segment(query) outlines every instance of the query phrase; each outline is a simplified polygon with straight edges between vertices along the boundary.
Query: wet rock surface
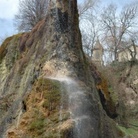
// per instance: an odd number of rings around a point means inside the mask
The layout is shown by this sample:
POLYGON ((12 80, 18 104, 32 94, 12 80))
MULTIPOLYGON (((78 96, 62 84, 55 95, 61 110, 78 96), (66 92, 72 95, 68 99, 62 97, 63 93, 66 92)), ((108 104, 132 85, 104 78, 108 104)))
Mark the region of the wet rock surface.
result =
MULTIPOLYGON (((114 124, 108 117, 102 107, 100 100, 91 71, 89 60, 85 56, 82 50, 81 37, 80 31, 78 26, 78 22, 77 1, 75 0, 51 0, 47 16, 35 26, 31 32, 13 36, 4 47, 5 54, 1 56, 0 69, 0 97, 1 95, 0 101, 4 102, 4 98, 8 95, 14 94, 8 102, 8 105, 5 104, 6 109, 3 109, 0 121, 0 138, 20 138, 18 137, 27 138, 44 138, 42 137, 51 138, 55 138, 59 137, 64 138, 80 138, 84 137, 91 138, 91 137, 98 138, 114 138, 119 137, 117 133, 112 133, 116 130, 112 124, 114 124), (64 90, 63 86, 56 81, 47 80, 47 78, 60 78, 68 77, 75 81, 83 96, 78 95, 76 101, 71 110, 75 116, 79 119, 85 114, 83 119, 75 123, 74 119, 69 112, 68 99, 65 94, 61 94, 64 90), (61 98, 65 99, 64 106, 62 110, 62 121, 60 117, 61 98), (77 112, 73 111, 76 107, 77 112), (17 38, 15 42, 15 37, 17 38)), ((76 89, 73 93, 77 93, 76 89)), ((73 90, 69 89, 70 93, 73 90)))

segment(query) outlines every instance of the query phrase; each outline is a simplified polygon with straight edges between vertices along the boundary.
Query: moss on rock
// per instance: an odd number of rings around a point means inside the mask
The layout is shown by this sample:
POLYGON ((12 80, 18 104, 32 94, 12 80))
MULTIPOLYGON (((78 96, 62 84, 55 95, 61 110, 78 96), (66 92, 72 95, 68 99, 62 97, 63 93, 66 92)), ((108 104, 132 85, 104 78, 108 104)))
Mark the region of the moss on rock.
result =
POLYGON ((26 107, 26 111, 23 115, 21 119, 20 123, 18 127, 18 131, 23 130, 23 133, 15 134, 17 138, 21 135, 25 135, 26 133, 30 138, 34 137, 39 138, 47 137, 45 138, 56 138, 60 136, 61 138, 65 138, 67 133, 69 134, 71 130, 71 127, 73 127, 73 121, 70 120, 70 115, 66 107, 65 106, 62 110, 62 114, 60 113, 61 99, 62 92, 65 92, 64 95, 64 99, 62 102, 67 100, 65 97, 66 93, 64 88, 60 86, 62 85, 59 81, 53 80, 46 78, 39 78, 34 84, 33 89, 29 95, 24 99, 24 103, 26 107), (61 118, 62 115, 62 120, 61 118), (65 126, 67 127, 62 127, 65 126))
POLYGON ((5 55, 6 55, 7 51, 6 49, 8 45, 12 39, 14 37, 9 37, 6 39, 5 40, 1 46, 0 47, 0 64, 2 60, 5 55))

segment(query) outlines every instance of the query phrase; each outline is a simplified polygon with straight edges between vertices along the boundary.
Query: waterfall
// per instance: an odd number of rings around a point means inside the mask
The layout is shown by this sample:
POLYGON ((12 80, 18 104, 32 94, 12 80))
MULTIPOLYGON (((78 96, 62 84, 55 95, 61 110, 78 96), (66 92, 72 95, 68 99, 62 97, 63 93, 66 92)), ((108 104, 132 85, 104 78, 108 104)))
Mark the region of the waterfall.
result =
POLYGON ((71 117, 75 122, 75 126, 73 132, 73 137, 76 138, 89 138, 89 134, 92 131, 86 130, 91 128, 91 120, 89 114, 87 114, 87 112, 89 109, 89 104, 88 104, 89 102, 84 91, 80 89, 80 88, 76 82, 72 80, 68 80, 70 81, 66 81, 65 83, 67 90, 69 98, 69 109, 71 113, 71 117))
MULTIPOLYGON (((71 66, 74 68, 76 63, 76 67, 79 68, 83 67, 80 62, 81 62, 81 57, 79 58, 80 54, 77 54, 78 50, 83 56, 83 53, 79 47, 80 45, 81 47, 81 43, 79 43, 80 39, 79 40, 80 37, 77 26, 78 22, 77 17, 78 19, 76 0, 53 0, 54 5, 52 9, 52 11, 54 10, 53 18, 54 20, 54 28, 58 37, 62 37, 63 41, 61 44, 61 39, 57 40, 56 39, 58 46, 56 46, 61 48, 56 51, 57 55, 54 57, 58 64, 61 59, 62 59, 63 64, 65 61, 65 71, 67 68, 67 76, 68 74, 68 70, 72 71, 71 66), (66 55, 66 58, 62 58, 64 53, 62 52, 59 53, 59 51, 63 51, 63 46, 64 44, 68 45, 65 48, 69 53, 65 51, 66 55)), ((81 86, 76 82, 72 79, 65 76, 61 77, 57 76, 55 77, 50 77, 49 79, 57 80, 61 83, 61 87, 64 86, 66 90, 68 106, 68 112, 70 113, 70 117, 73 121, 75 125, 73 129, 73 133, 71 138, 92 138, 92 137, 96 138, 98 137, 94 137, 96 132, 94 134, 95 128, 92 126, 97 127, 97 121, 95 115, 92 110, 95 109, 95 105, 90 104, 93 102, 88 95, 88 91, 83 89, 85 87, 81 86)), ((62 126, 63 119, 62 121, 63 116, 62 116, 64 108, 64 102, 63 100, 64 96, 63 96, 65 93, 61 91, 61 101, 59 115, 59 120, 62 126)), ((56 75, 59 70, 55 67, 56 75)), ((62 66, 60 70, 63 70, 62 66)), ((59 129, 59 133, 62 133, 60 131, 59 129)), ((53 74, 50 76, 54 76, 53 74)), ((69 76, 71 76, 70 73, 69 76)), ((60 138, 60 134, 59 135, 60 138)))
MULTIPOLYGON (((63 117, 62 117, 64 105, 63 96, 64 94, 62 84, 61 86, 61 90, 60 88, 61 92, 61 99, 60 103, 59 116, 60 125, 62 125, 62 123, 63 117)), ((59 138, 61 138, 61 130, 59 128, 59 138)))
MULTIPOLYGON (((70 118, 74 121, 75 125, 73 129, 73 134, 72 138, 91 138, 92 136, 91 132, 92 133, 93 132, 92 123, 93 123, 91 119, 91 115, 89 110, 91 105, 89 101, 87 96, 86 95, 84 90, 81 90, 81 89, 77 83, 73 80, 65 77, 61 78, 57 77, 59 78, 51 78, 49 79, 57 80, 61 82, 62 83, 60 84, 65 86, 68 97, 68 109, 70 113, 70 118)), ((62 122, 62 110, 64 107, 64 102, 62 102, 62 98, 63 98, 62 94, 64 94, 62 91, 61 98, 60 114, 60 117, 59 117, 62 122)))

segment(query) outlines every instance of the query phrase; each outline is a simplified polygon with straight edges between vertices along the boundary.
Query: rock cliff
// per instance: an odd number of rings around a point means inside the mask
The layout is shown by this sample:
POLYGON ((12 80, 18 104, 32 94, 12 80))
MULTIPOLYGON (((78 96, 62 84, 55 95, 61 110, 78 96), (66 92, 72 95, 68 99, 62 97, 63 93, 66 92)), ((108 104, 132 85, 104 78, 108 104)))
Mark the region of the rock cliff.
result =
POLYGON ((117 116, 116 109, 116 105, 112 103, 112 98, 110 97, 109 92, 106 88, 106 82, 96 70, 95 66, 91 62, 84 54, 82 48, 80 31, 78 26, 79 22, 78 20, 77 1, 75 0, 51 0, 47 16, 34 27, 31 32, 18 34, 6 39, 0 48, 0 101, 1 105, 0 110, 0 138, 79 138, 117 138, 122 137, 121 131, 117 129, 116 124, 111 118, 115 118, 117 116))

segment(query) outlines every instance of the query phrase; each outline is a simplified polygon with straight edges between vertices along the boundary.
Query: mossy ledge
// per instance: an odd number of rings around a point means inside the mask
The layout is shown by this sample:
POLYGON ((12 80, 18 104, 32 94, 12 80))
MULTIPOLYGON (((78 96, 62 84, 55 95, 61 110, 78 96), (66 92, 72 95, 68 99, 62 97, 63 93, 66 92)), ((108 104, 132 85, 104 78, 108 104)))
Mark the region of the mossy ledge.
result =
POLYGON ((7 50, 6 52, 6 49, 8 45, 12 39, 14 37, 9 37, 5 39, 5 40, 0 47, 0 64, 3 58, 6 54, 7 50))
MULTIPOLYGON (((6 38, 0 47, 0 63, 1 63, 3 59, 6 55, 8 50, 9 45, 13 44, 14 46, 15 44, 15 48, 16 47, 18 46, 19 40, 23 34, 24 33, 21 33, 14 35, 7 38, 6 38)), ((17 52, 16 50, 15 52, 17 52)), ((19 48, 17 48, 17 49, 18 49, 19 48)), ((15 55, 16 55, 16 54, 15 53, 15 55)))
POLYGON ((45 78, 40 78, 35 82, 32 90, 29 95, 25 97, 23 102, 26 110, 23 114, 20 122, 18 126, 19 127, 8 131, 8 138, 10 138, 14 137, 19 138, 20 136, 24 137, 33 138, 56 138, 58 137, 65 138, 69 135, 71 135, 72 129, 74 124, 72 120, 70 119, 70 115, 67 109, 68 108, 66 103, 67 99, 66 91, 63 86, 61 88, 61 83, 58 81, 45 78), (61 92, 63 92, 65 96, 61 98, 65 99, 61 102, 64 102, 64 107, 62 110, 62 121, 60 118, 60 114, 61 96, 61 92))

